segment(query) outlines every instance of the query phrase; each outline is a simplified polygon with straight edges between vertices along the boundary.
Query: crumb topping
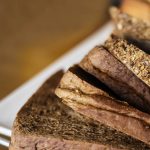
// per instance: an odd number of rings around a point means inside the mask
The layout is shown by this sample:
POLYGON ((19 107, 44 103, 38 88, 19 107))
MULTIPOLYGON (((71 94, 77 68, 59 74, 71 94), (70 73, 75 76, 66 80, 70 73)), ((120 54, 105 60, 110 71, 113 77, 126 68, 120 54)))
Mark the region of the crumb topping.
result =
POLYGON ((131 44, 128 44, 125 40, 119 39, 113 39, 106 42, 106 46, 107 46, 109 51, 119 60, 123 63, 137 76, 142 80, 149 86, 150 86, 150 55, 147 54, 138 48, 131 44))

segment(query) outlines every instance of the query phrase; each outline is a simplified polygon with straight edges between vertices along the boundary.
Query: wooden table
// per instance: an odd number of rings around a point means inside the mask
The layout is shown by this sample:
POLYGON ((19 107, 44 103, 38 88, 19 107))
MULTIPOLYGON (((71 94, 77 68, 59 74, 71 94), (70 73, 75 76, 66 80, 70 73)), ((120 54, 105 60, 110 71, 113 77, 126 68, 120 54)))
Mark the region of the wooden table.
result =
POLYGON ((13 1, 0 1, 0 21, 1 19, 0 28, 0 98, 5 96, 17 87, 30 78, 53 61, 72 47, 77 43, 83 39, 89 34, 97 28, 101 26, 108 18, 108 9, 109 5, 108 0, 67 0, 59 1, 61 0, 49 0, 43 1, 37 0, 35 1, 31 0, 25 1, 21 0, 17 0, 13 1))

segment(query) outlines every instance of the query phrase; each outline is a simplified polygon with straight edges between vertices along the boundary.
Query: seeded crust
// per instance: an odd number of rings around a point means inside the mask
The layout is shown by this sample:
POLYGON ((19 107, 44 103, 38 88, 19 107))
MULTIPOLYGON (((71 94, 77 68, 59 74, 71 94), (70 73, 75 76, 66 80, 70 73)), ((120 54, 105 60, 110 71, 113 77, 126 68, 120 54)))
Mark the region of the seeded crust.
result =
POLYGON ((62 72, 59 72, 53 76, 46 81, 42 86, 29 100, 23 107, 18 114, 13 126, 12 138, 11 139, 10 150, 42 150, 40 149, 47 150, 78 150, 82 149, 95 150, 119 150, 123 149, 136 150, 141 150, 150 149, 150 147, 142 142, 141 142, 130 137, 105 125, 99 123, 83 116, 75 112, 70 108, 63 104, 59 98, 53 93, 62 75, 62 72))
POLYGON ((105 46, 111 54, 115 57, 125 65, 127 66, 129 70, 130 70, 139 78, 150 87, 150 55, 147 54, 135 46, 131 44, 130 44, 125 40, 117 38, 111 38, 105 42, 105 46))
POLYGON ((58 96, 63 99, 63 102, 76 111, 90 118, 94 119, 94 120, 107 125, 117 130, 125 133, 133 137, 143 141, 147 143, 148 144, 150 144, 150 117, 149 115, 138 110, 134 108, 123 102, 116 100, 111 97, 107 95, 102 95, 102 91, 96 87, 88 83, 84 80, 80 78, 77 74, 75 74, 71 71, 67 71, 61 80, 61 81, 58 87, 55 92, 58 96), (88 88, 88 94, 87 92, 86 88, 87 90, 88 88))
POLYGON ((110 13, 114 23, 116 27, 114 31, 113 30, 113 34, 117 36, 125 39, 129 42, 135 45, 147 53, 150 54, 150 22, 146 22, 135 17, 134 17, 122 12, 118 9, 114 7, 110 9, 110 13))
POLYGON ((116 7, 112 7, 110 10, 110 13, 113 20, 116 26, 116 29, 119 35, 125 36, 128 35, 134 38, 135 39, 146 40, 150 40, 150 23, 148 22, 144 22, 144 21, 137 18, 131 16, 127 14, 120 11, 116 7))
POLYGON ((150 98, 149 100, 150 94, 150 88, 144 83, 135 75, 123 64, 113 56, 109 53, 105 47, 101 46, 97 46, 88 53, 80 63, 80 67, 94 76, 110 88, 117 96, 117 98, 123 100, 127 102, 131 105, 143 111, 150 113, 150 98))

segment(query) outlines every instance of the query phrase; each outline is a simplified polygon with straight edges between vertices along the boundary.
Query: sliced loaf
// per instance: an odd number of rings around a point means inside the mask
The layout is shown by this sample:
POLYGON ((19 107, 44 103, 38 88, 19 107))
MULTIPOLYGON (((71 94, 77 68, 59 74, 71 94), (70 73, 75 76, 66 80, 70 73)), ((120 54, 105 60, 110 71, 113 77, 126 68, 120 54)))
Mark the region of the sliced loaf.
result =
MULTIPOLYGON (((121 62, 130 70, 139 78, 146 84, 150 87, 150 55, 146 53, 137 47, 132 44, 129 43, 125 40, 112 36, 112 37, 105 42, 105 46, 110 53, 121 62)), ((150 100, 150 97, 149 98, 150 100)))
POLYGON ((55 92, 62 99, 64 103, 79 113, 103 124, 105 124, 128 135, 140 140, 148 144, 150 144, 150 115, 149 115, 138 110, 130 106, 126 103, 113 98, 113 93, 98 80, 90 75, 80 68, 76 66, 67 71, 62 78, 58 87, 55 92), (107 93, 108 90, 110 93, 107 93), (98 87, 100 86, 101 88, 98 87))
POLYGON ((53 76, 46 81, 42 86, 29 100, 23 107, 19 112, 13 126, 13 132, 10 146, 10 150, 55 150, 100 150, 98 149, 105 150, 119 150, 123 149, 136 150, 141 150, 150 149, 150 147, 142 142, 138 140, 132 138, 105 125, 99 123, 81 115, 75 112, 70 108, 63 104, 59 98, 53 93, 62 75, 62 72, 59 72, 53 76))
MULTIPOLYGON (((118 94, 118 98, 127 102, 131 105, 143 111, 150 113, 150 88, 144 83, 130 70, 109 52, 104 46, 98 46, 89 52, 89 54, 79 63, 80 67, 91 74, 97 78, 111 89, 117 96, 118 94)), ((113 47, 113 43, 111 46, 113 47)))
POLYGON ((110 10, 110 13, 113 20, 115 24, 116 28, 114 32, 117 36, 124 38, 133 44, 134 44, 143 50, 150 54, 150 22, 146 22, 138 18, 134 17, 122 12, 118 9, 114 7, 113 6, 110 10))

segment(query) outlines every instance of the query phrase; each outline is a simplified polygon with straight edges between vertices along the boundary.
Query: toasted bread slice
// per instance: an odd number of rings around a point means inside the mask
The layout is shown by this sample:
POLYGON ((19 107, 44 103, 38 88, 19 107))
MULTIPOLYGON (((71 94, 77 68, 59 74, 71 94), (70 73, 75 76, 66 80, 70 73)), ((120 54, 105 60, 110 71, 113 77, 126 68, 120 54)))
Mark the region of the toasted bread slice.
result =
POLYGON ((88 149, 89 150, 97 150, 99 149, 104 150, 108 149, 109 150, 118 150, 122 149, 141 150, 147 149, 150 147, 145 144, 111 128, 105 125, 99 123, 81 115, 74 111, 70 108, 62 103, 60 99, 54 94, 54 91, 59 82, 60 79, 63 73, 59 72, 53 76, 46 81, 42 86, 29 100, 22 108, 18 114, 13 126, 13 130, 10 147, 10 150, 42 150, 40 149, 49 150, 84 150, 88 149))
MULTIPOLYGON (((79 63, 80 67, 94 76, 106 85, 119 97, 116 97, 127 102, 131 105, 141 110, 142 111, 150 113, 150 88, 142 81, 130 70, 122 63, 109 52, 104 46, 98 46, 89 52, 89 54, 79 63)), ((113 43, 111 46, 113 47, 113 43)))
MULTIPOLYGON (((131 44, 130 44, 125 40, 118 38, 112 36, 112 37, 105 42, 105 46, 111 54, 115 57, 121 62, 139 78, 146 84, 150 87, 150 55, 146 53, 137 47, 131 44)), ((150 97, 149 98, 150 100, 150 97)))
POLYGON ((114 93, 107 93, 108 89, 101 83, 97 79, 93 77, 92 81, 90 76, 89 82, 90 81, 94 82, 93 83, 89 83, 87 79, 90 75, 80 68, 75 66, 67 71, 62 78, 58 87, 55 92, 62 100, 63 98, 63 102, 76 111, 81 114, 90 118, 103 124, 105 124, 121 132, 140 140, 148 144, 150 144, 150 115, 142 112, 130 106, 126 103, 118 100, 112 97, 114 93), (97 85, 101 86, 101 89, 100 87, 99 89, 97 85))

